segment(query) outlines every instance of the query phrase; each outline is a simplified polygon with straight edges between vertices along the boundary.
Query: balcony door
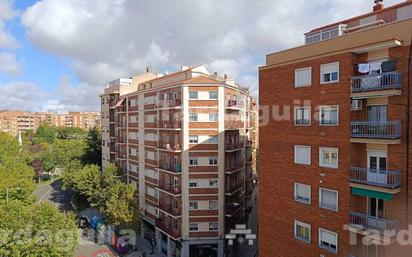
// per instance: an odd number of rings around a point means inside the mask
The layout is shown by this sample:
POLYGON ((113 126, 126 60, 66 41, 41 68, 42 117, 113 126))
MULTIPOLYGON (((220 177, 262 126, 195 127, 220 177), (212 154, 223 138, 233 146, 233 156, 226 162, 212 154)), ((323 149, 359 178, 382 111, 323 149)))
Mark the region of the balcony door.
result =
POLYGON ((367 180, 368 182, 375 183, 381 185, 386 185, 388 182, 387 171, 386 173, 387 167, 387 153, 384 151, 368 151, 368 165, 367 180))
POLYGON ((384 200, 376 198, 371 197, 367 197, 367 208, 369 217, 367 217, 367 228, 373 230, 383 231, 386 227, 386 221, 382 219, 386 218, 385 217, 385 204, 384 200))
POLYGON ((374 105, 372 106, 368 106, 368 121, 371 122, 386 122, 387 120, 387 106, 385 105, 374 105))

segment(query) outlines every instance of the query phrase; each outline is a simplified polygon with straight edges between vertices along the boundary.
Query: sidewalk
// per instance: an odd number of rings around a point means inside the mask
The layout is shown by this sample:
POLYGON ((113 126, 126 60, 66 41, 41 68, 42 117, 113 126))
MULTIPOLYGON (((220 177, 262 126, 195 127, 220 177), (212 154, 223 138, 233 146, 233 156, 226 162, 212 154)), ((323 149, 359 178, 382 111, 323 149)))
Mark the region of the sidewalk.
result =
POLYGON ((151 251, 151 247, 150 243, 146 240, 140 237, 137 240, 137 245, 136 247, 138 250, 125 255, 125 257, 143 257, 143 253, 145 252, 146 253, 146 257, 165 257, 166 255, 155 250, 155 253, 152 255, 150 255, 151 251))

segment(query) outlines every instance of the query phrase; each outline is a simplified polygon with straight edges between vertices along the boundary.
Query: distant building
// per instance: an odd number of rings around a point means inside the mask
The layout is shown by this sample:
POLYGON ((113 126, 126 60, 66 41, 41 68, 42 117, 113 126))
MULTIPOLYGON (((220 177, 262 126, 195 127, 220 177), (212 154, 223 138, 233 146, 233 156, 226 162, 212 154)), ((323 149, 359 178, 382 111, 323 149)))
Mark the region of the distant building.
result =
POLYGON ((0 110, 0 131, 8 133, 14 136, 17 136, 19 132, 24 132, 30 130, 36 130, 38 126, 39 126, 41 122, 41 118, 33 113, 29 112, 20 111, 14 110, 0 110))
POLYGON ((254 164, 257 110, 256 105, 248 90, 240 87, 229 78, 212 75, 202 66, 192 68, 184 67, 176 73, 160 76, 150 71, 127 79, 119 79, 110 83, 101 95, 102 125, 102 166, 105 167, 111 162, 115 163, 127 173, 127 180, 135 186, 138 192, 137 202, 144 211, 142 223, 142 236, 149 240, 156 239, 158 249, 170 257, 208 256, 220 257, 224 255, 224 238, 236 224, 244 223, 251 206, 252 178, 254 164))
POLYGON ((63 114, 40 112, 30 112, 14 110, 0 110, 0 131, 3 132, 9 133, 14 136, 17 136, 19 132, 24 132, 30 130, 36 131, 40 124, 45 123, 51 126, 64 127, 75 127, 84 129, 88 129, 96 127, 100 129, 100 112, 70 112, 63 114))

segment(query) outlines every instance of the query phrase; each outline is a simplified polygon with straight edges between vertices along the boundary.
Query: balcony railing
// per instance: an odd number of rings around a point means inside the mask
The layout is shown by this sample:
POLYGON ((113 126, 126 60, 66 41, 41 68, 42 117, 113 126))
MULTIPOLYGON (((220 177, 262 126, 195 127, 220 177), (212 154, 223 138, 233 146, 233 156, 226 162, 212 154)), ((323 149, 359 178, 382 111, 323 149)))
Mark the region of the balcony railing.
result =
POLYGON ((156 220, 156 227, 157 227, 161 230, 173 237, 177 239, 178 237, 179 239, 181 235, 180 233, 180 229, 177 229, 173 228, 173 226, 171 222, 168 222, 159 218, 159 219, 156 220))
POLYGON ((396 230, 399 228, 399 220, 389 220, 375 217, 361 213, 352 211, 349 212, 350 225, 355 226, 365 230, 370 230, 370 232, 373 232, 384 233, 385 231, 396 230))
POLYGON ((373 75, 359 76, 352 78, 352 93, 362 92, 375 91, 379 90, 400 89, 401 87, 401 74, 397 72, 389 72, 385 73, 373 75))
POLYGON ((176 151, 180 151, 181 149, 180 144, 176 144, 172 142, 170 143, 159 142, 158 144, 158 148, 166 150, 176 151))
POLYGON ((180 106, 182 101, 179 99, 172 99, 168 100, 159 100, 158 105, 161 108, 173 107, 180 106))
POLYGON ((181 187, 180 185, 170 184, 163 184, 160 186, 160 190, 161 189, 167 192, 174 194, 181 194, 181 187))
POLYGON ((351 125, 351 137, 362 138, 369 138, 392 139, 397 139, 401 137, 401 125, 400 121, 390 121, 386 122, 351 122, 350 127, 351 125))
POLYGON ((399 188, 401 184, 400 171, 396 170, 380 170, 364 168, 356 167, 351 167, 350 172, 350 181, 355 183, 359 183, 369 185, 376 186, 393 189, 399 188))
POLYGON ((171 204, 163 203, 165 202, 160 202, 159 205, 159 209, 172 215, 176 217, 181 215, 181 209, 179 208, 174 208, 171 204))
POLYGON ((181 128, 181 122, 177 121, 161 121, 160 124, 160 128, 171 128, 176 129, 181 128))
POLYGON ((173 172, 180 173, 182 171, 182 167, 180 163, 175 164, 161 163, 159 164, 159 168, 164 170, 173 172))

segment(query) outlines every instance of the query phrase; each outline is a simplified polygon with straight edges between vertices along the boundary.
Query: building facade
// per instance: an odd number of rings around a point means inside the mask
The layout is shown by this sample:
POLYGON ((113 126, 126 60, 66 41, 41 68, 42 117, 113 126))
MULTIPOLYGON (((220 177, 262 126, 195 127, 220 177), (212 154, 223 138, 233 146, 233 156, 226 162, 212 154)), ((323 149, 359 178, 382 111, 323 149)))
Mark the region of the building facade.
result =
POLYGON ((16 136, 20 133, 30 130, 36 130, 39 125, 40 125, 41 121, 40 117, 32 113, 28 112, 13 110, 0 110, 0 131, 11 134, 12 136, 16 136))
POLYGON ((411 255, 410 243, 405 235, 411 220, 412 197, 410 190, 412 161, 410 131, 412 67, 411 62, 412 18, 412 0, 385 9, 380 1, 376 1, 373 12, 316 29, 305 34, 305 45, 266 55, 266 65, 259 69, 260 87, 260 102, 263 110, 268 110, 262 119, 270 121, 260 126, 260 156, 259 217, 260 255, 264 257, 273 256, 308 256, 401 257, 411 255))
POLYGON ((121 79, 111 82, 101 96, 102 110, 102 164, 104 169, 110 162, 115 163, 126 172, 128 181, 136 186, 140 208, 144 210, 142 225, 142 236, 149 240, 155 239, 158 250, 169 256, 224 256, 225 234, 238 223, 243 224, 250 203, 245 199, 250 198, 252 184, 250 179, 253 171, 253 145, 252 134, 256 112, 252 110, 253 100, 246 89, 242 89, 231 80, 212 75, 202 66, 192 68, 184 67, 176 73, 160 76, 149 71, 128 79, 121 79))

